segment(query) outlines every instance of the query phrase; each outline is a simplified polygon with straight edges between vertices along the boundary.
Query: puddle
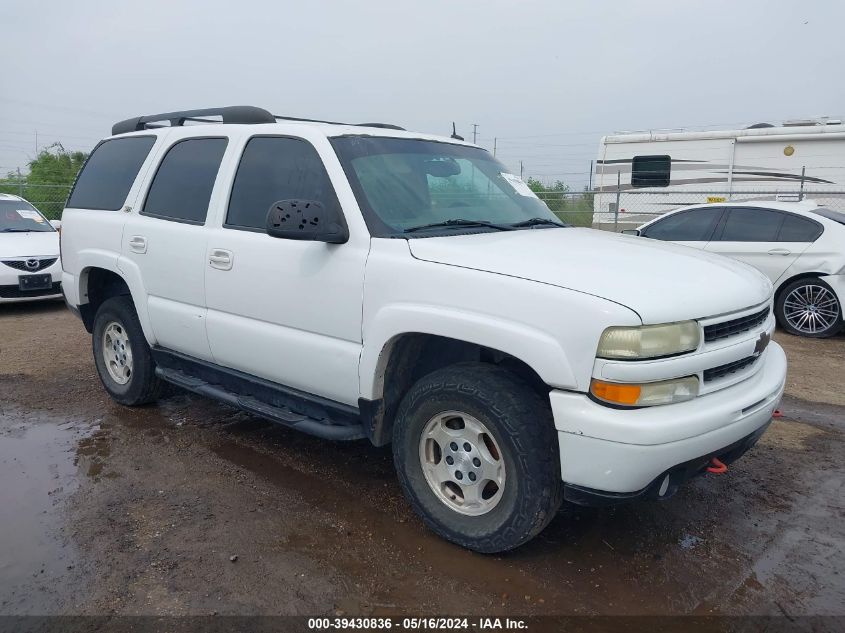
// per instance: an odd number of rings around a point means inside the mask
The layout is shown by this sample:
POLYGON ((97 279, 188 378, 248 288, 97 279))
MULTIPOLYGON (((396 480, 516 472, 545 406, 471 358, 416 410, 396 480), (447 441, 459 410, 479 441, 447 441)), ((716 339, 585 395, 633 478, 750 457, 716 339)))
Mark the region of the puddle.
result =
POLYGON ((35 421, 5 407, 0 413, 0 531, 0 613, 38 613, 51 612, 58 585, 57 579, 76 565, 75 550, 59 534, 62 523, 61 504, 78 486, 75 448, 78 441, 94 431, 90 426, 69 421, 35 421))

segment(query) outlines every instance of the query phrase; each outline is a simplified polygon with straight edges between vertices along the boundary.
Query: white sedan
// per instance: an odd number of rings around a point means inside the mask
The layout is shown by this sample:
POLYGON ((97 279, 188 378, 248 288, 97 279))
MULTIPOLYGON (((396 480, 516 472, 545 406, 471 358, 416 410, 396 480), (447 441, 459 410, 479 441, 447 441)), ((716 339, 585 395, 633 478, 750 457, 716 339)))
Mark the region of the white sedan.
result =
POLYGON ((58 222, 51 223, 34 207, 24 199, 10 194, 0 194, 0 303, 62 298, 59 235, 56 229, 58 222))
POLYGON ((839 332, 843 324, 843 302, 845 298, 845 213, 822 207, 811 201, 795 202, 758 202, 747 201, 689 206, 677 209, 627 233, 686 245, 735 258, 753 266, 768 276, 775 287, 775 312, 780 326, 790 333, 810 337, 829 337, 839 332))

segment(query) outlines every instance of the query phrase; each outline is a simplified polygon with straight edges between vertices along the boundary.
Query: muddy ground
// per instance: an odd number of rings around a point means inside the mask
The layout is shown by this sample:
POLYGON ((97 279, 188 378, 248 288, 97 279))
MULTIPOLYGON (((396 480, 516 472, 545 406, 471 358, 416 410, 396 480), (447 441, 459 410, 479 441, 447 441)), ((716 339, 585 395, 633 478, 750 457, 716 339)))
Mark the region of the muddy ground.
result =
POLYGON ((58 303, 26 306, 0 306, 0 614, 519 614, 845 614, 845 389, 845 337, 816 342, 778 334, 792 364, 783 417, 727 475, 699 477, 671 499, 608 509, 563 511, 537 540, 507 555, 487 556, 467 552, 430 534, 410 511, 393 474, 390 452, 361 442, 334 444, 292 432, 198 397, 175 393, 151 408, 128 410, 110 401, 98 382, 91 357, 90 339, 79 322, 58 303))

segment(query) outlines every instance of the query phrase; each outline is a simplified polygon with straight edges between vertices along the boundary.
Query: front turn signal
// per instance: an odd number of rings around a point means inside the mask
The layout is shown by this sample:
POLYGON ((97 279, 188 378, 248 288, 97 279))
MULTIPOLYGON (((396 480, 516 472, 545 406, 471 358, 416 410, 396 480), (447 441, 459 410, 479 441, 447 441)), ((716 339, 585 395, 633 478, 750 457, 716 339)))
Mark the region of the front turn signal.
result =
POLYGON ((699 381, 695 375, 681 378, 656 382, 636 384, 613 383, 592 379, 591 384, 591 393, 596 399, 609 404, 624 406, 652 406, 682 402, 694 398, 698 395, 699 381))

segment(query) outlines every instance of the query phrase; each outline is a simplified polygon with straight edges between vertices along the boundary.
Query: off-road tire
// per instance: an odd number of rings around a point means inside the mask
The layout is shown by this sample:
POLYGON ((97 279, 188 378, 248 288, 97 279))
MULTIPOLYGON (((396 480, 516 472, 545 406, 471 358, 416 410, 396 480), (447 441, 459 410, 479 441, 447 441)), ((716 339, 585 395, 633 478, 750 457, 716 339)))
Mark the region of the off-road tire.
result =
POLYGON ((420 515, 428 527, 442 537, 469 549, 484 553, 496 553, 516 548, 534 537, 548 525, 561 505, 562 493, 558 442, 548 401, 513 374, 495 365, 480 363, 461 363, 431 373, 415 383, 404 397, 396 416, 393 434, 394 461, 403 491, 416 513, 420 515), (489 429, 501 450, 507 474, 501 499, 492 510, 479 516, 466 516, 447 506, 432 490, 425 478, 419 454, 420 439, 427 422, 445 411, 461 411, 473 416, 489 429))
POLYGON ((94 319, 92 342, 93 353, 99 378, 112 399, 126 406, 137 406, 151 403, 158 399, 162 388, 162 382, 155 374, 155 364, 135 310, 131 297, 123 295, 107 299, 99 308, 94 319), (107 369, 103 353, 103 334, 107 324, 117 322, 123 327, 129 340, 132 352, 132 372, 128 382, 122 385, 114 380, 107 369))
POLYGON ((779 291, 775 305, 775 313, 778 325, 788 333, 799 336, 813 338, 827 338, 835 335, 843 329, 843 318, 842 307, 836 295, 830 286, 824 281, 816 277, 809 277, 796 280, 788 284, 779 291), (806 286, 814 286, 825 290, 836 300, 835 307, 838 314, 829 327, 814 332, 804 331, 793 326, 786 317, 786 300, 795 290, 806 286))

